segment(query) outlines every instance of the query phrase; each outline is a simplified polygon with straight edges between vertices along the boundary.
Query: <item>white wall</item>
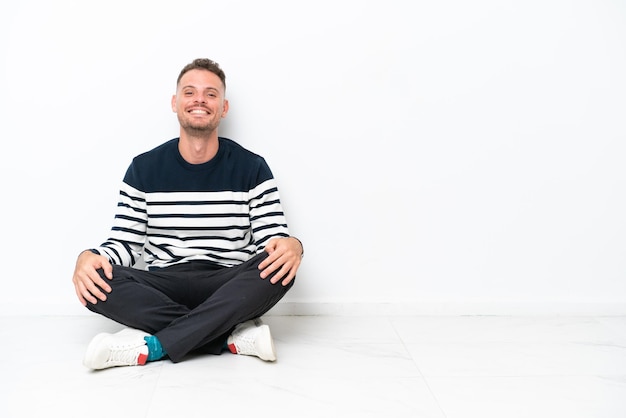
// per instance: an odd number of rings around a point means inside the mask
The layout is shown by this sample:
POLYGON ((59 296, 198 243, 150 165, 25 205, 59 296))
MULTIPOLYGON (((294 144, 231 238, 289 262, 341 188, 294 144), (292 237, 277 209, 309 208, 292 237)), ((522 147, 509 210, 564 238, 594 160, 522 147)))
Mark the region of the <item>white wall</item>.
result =
POLYGON ((265 156, 278 180, 291 228, 306 243, 306 257, 296 286, 277 309, 294 313, 435 313, 440 314, 577 313, 626 314, 626 6, 619 0, 454 1, 361 1, 321 0, 308 3, 285 1, 80 1, 16 0, 0 7, 0 105, 2 214, 0 314, 85 314, 75 297, 71 277, 77 252, 105 240, 114 213, 119 183, 132 156, 178 135, 176 119, 168 104, 180 69, 195 57, 215 58, 226 70, 231 111, 220 133, 265 156))

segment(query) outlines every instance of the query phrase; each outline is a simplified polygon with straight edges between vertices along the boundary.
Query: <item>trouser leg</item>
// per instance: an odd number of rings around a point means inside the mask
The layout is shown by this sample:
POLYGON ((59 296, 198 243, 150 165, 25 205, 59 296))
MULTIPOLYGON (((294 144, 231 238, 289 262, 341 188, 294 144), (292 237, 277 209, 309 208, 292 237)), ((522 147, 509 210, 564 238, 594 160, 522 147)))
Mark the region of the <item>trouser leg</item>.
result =
POLYGON ((190 312, 190 308, 174 300, 179 298, 184 279, 123 266, 113 265, 113 278, 110 280, 104 277, 104 273, 100 269, 99 274, 110 284, 112 291, 107 295, 107 301, 99 301, 95 304, 87 303, 87 309, 111 319, 121 324, 153 334, 166 327, 174 320, 190 312))
POLYGON ((287 292, 292 287, 293 281, 287 287, 279 283, 273 285, 269 279, 261 279, 258 265, 268 254, 262 253, 242 265, 227 269, 223 269, 199 279, 194 286, 203 287, 203 280, 222 284, 213 294, 188 313, 176 319, 168 326, 156 334, 172 361, 176 362, 181 360, 188 353, 195 350, 216 354, 220 353, 228 335, 236 325, 247 320, 261 316, 271 309, 287 292))

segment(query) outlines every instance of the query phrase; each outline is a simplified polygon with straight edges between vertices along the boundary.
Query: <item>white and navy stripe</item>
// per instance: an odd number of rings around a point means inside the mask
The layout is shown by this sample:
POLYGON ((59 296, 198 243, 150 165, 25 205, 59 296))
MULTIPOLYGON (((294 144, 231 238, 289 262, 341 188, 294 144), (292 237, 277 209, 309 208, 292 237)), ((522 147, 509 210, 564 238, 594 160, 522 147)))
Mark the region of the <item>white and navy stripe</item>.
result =
POLYGON ((183 160, 178 151, 178 139, 174 139, 133 159, 122 184, 116 217, 109 239, 98 248, 97 252, 107 256, 113 264, 133 265, 141 255, 149 268, 158 268, 194 260, 210 261, 220 266, 233 266, 243 262, 262 250, 270 238, 289 236, 286 220, 282 208, 276 183, 264 159, 226 138, 221 138, 217 155, 206 164, 192 165, 183 160))

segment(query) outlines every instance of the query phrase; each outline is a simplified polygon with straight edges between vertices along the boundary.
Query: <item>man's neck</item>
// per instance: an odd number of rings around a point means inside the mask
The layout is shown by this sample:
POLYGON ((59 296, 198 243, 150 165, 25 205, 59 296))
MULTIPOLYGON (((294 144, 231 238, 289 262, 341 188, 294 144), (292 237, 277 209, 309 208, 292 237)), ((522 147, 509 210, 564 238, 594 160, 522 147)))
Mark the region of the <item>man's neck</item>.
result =
POLYGON ((209 161, 216 155, 219 148, 219 142, 216 130, 209 135, 204 135, 200 136, 196 135, 191 135, 187 132, 181 131, 178 147, 181 155, 189 164, 201 164, 209 161))

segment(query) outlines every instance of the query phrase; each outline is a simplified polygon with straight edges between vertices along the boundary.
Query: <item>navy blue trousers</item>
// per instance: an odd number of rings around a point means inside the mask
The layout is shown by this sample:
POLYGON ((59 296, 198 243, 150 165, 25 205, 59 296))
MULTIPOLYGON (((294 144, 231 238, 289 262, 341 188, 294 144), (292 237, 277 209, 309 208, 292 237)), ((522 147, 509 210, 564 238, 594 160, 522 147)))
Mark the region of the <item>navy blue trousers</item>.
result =
POLYGON ((220 354, 229 335, 237 324, 261 316, 271 309, 290 289, 294 281, 286 286, 270 283, 269 278, 261 279, 258 265, 268 256, 264 251, 241 265, 225 268, 202 262, 192 262, 152 271, 139 270, 135 268, 113 265, 113 280, 106 279, 112 288, 105 301, 99 301, 95 304, 87 303, 88 309, 129 327, 139 329, 157 336, 172 362, 179 362, 188 354, 194 352, 220 354))

